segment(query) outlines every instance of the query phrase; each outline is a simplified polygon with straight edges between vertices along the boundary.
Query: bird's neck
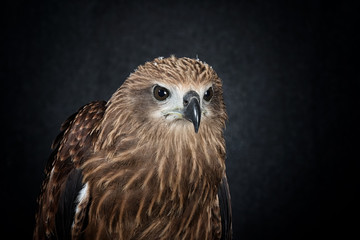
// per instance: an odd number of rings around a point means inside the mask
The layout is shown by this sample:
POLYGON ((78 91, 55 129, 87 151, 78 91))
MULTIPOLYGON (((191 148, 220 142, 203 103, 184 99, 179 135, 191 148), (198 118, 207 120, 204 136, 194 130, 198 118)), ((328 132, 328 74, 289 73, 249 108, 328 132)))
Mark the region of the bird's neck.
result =
POLYGON ((155 235, 168 228, 173 230, 165 232, 170 235, 166 238, 171 238, 170 234, 186 234, 179 232, 186 228, 188 232, 193 228, 206 228, 208 221, 200 221, 201 226, 195 225, 197 218, 210 219, 211 204, 216 200, 217 187, 225 170, 224 161, 225 150, 222 136, 214 136, 208 132, 205 137, 201 132, 205 127, 196 134, 186 134, 186 132, 170 132, 159 134, 142 134, 147 137, 129 134, 123 135, 112 145, 99 151, 100 155, 96 155, 87 161, 83 166, 85 181, 89 183, 93 204, 90 212, 95 214, 90 216, 90 223, 93 216, 104 219, 106 226, 112 226, 113 222, 106 217, 108 212, 117 214, 119 222, 112 231, 119 232, 133 232, 138 228, 147 233, 150 219, 157 219, 154 226, 151 230, 155 235), (122 225, 128 228, 121 230, 122 225))
MULTIPOLYGON (((205 125, 201 127, 198 133, 194 133, 192 126, 189 124, 189 128, 177 129, 169 128, 168 132, 161 132, 153 130, 154 128, 150 128, 146 130, 140 128, 136 131, 124 134, 119 132, 118 136, 110 136, 114 141, 107 145, 103 145, 101 151, 94 157, 85 164, 91 170, 90 173, 95 173, 92 169, 101 169, 103 178, 99 183, 114 184, 118 186, 120 182, 129 181, 126 185, 120 185, 126 189, 140 185, 145 188, 162 191, 170 191, 175 195, 187 195, 191 193, 191 188, 197 188, 201 184, 208 184, 211 186, 218 186, 225 171, 225 146, 223 137, 221 132, 216 133, 205 125), (96 167, 101 165, 101 168, 96 167)), ((107 141, 99 139, 100 144, 107 141)))

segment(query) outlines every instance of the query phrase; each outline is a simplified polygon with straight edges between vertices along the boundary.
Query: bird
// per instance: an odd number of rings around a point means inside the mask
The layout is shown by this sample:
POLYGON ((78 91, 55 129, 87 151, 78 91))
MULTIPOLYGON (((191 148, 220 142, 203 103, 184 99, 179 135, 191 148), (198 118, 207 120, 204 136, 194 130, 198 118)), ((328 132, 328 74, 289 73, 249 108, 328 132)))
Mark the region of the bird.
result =
POLYGON ((171 56, 165 58, 159 57, 138 66, 125 80, 108 101, 95 101, 85 105, 67 119, 60 127, 60 132, 51 145, 53 150, 45 167, 45 176, 38 199, 38 209, 35 215, 35 224, 33 239, 202 239, 217 239, 228 240, 232 238, 232 221, 231 200, 225 165, 226 153, 224 134, 227 116, 223 95, 222 81, 210 65, 198 59, 171 56))

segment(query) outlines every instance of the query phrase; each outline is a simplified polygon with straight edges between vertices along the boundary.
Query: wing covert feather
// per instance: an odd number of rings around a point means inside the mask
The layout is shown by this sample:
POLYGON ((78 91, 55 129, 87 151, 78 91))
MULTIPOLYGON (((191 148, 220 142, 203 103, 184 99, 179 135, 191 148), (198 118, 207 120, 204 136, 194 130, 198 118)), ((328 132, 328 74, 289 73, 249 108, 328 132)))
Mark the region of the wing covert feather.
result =
MULTIPOLYGON (((72 202, 73 196, 77 195, 81 187, 82 176, 74 172, 93 150, 93 145, 97 137, 97 133, 93 131, 101 121, 106 108, 106 101, 96 101, 88 104, 82 107, 75 113, 68 118, 61 126, 60 133, 55 139, 52 145, 53 151, 48 161, 45 172, 46 176, 38 201, 39 205, 38 212, 36 216, 36 226, 34 232, 34 239, 55 239, 56 228, 67 223, 60 223, 65 218, 57 216, 59 205, 62 204, 62 211, 72 210, 72 202), (67 182, 77 183, 76 187, 69 188, 67 182)), ((68 213, 62 212, 63 216, 74 213, 68 213)))

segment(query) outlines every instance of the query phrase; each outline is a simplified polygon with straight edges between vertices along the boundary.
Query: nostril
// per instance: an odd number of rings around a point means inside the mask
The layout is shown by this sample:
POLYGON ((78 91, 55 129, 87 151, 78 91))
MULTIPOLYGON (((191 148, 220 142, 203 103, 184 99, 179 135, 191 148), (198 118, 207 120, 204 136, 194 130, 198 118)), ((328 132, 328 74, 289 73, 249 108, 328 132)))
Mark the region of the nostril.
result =
POLYGON ((189 101, 184 99, 183 102, 184 106, 187 106, 189 103, 189 101))

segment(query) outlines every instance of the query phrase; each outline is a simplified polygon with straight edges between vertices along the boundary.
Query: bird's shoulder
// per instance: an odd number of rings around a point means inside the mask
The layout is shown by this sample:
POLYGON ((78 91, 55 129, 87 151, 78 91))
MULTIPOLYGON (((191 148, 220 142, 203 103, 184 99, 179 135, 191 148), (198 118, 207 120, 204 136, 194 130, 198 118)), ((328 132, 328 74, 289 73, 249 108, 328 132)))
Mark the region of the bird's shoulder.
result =
POLYGON ((96 128, 100 123, 106 109, 106 101, 96 101, 85 105, 80 108, 77 112, 72 115, 62 124, 60 129, 61 131, 52 144, 52 148, 56 154, 55 159, 62 161, 66 160, 70 158, 73 163, 78 164, 85 157, 86 153, 93 149, 93 144, 96 139, 96 128))

